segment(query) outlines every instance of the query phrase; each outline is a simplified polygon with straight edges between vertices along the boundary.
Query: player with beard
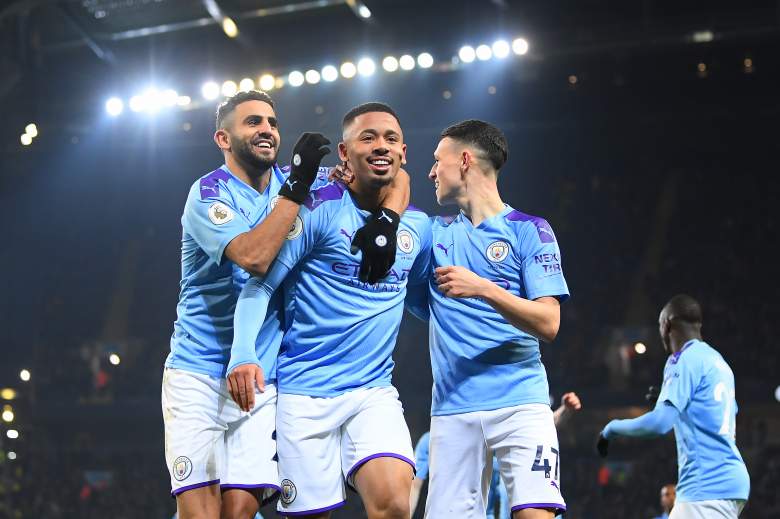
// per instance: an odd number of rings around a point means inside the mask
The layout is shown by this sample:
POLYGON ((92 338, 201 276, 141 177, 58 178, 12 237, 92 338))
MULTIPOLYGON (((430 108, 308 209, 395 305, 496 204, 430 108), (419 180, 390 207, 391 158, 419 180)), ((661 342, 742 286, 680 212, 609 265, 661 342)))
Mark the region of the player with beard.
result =
MULTIPOLYGON (((314 182, 327 183, 327 169, 318 167, 323 156, 329 152, 327 139, 318 133, 304 133, 294 147, 292 164, 288 177, 276 164, 281 135, 272 99, 261 91, 239 92, 218 106, 214 139, 226 159, 222 166, 197 180, 190 189, 182 218, 182 276, 176 322, 163 377, 162 404, 165 426, 165 453, 180 519, 253 517, 261 503, 279 490, 274 427, 276 407, 275 360, 283 329, 281 295, 274 297, 253 348, 263 368, 252 366, 250 383, 239 390, 251 402, 245 413, 230 398, 231 389, 225 379, 233 334, 233 314, 239 293, 251 274, 265 274, 291 228, 295 229, 299 209, 314 182)), ((387 203, 403 211, 409 191, 401 179, 398 190, 395 185, 384 193, 395 198, 387 203)), ((381 229, 370 217, 369 235, 381 229)))
MULTIPOLYGON (((246 364, 262 364, 253 347, 274 290, 284 282, 292 313, 279 355, 277 373, 279 397, 277 420, 279 467, 282 492, 277 508, 282 515, 324 518, 346 501, 346 484, 359 491, 369 519, 409 519, 409 495, 414 467, 412 444, 396 389, 392 385, 393 353, 408 284, 427 286, 431 239, 429 218, 422 212, 411 207, 401 216, 380 208, 380 199, 405 161, 406 147, 397 114, 387 105, 368 102, 349 111, 343 119, 343 138, 338 151, 355 176, 351 185, 333 184, 312 191, 301 212, 302 222, 291 234, 266 277, 249 280, 243 289, 235 313, 235 336, 228 368, 229 378, 242 385, 234 373, 246 364), (352 233, 377 210, 381 220, 394 227, 374 243, 379 247, 397 237, 397 258, 388 274, 374 284, 360 281, 359 266, 351 254, 352 233)), ((247 409, 247 402, 239 397, 240 407, 247 409)))

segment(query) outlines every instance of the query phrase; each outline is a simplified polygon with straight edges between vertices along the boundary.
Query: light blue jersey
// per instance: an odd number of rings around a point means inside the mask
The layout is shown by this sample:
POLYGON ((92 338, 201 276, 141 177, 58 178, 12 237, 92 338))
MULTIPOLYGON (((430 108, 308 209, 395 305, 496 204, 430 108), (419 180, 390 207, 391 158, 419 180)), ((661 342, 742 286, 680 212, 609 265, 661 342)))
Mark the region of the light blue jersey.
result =
MULTIPOLYGON (((277 361, 277 387, 280 392, 321 397, 332 397, 354 389, 391 385, 392 355, 402 314, 407 284, 428 285, 431 241, 430 222, 426 214, 411 207, 402 215, 397 236, 396 260, 388 275, 377 284, 371 285, 358 281, 360 256, 350 252, 352 238, 370 213, 358 208, 344 185, 333 183, 312 192, 301 210, 301 219, 288 237, 271 270, 262 281, 255 278, 242 294, 241 309, 236 311, 236 323, 240 319, 249 321, 262 311, 265 295, 284 283, 286 298, 286 322, 288 326, 277 361)), ((233 348, 230 368, 253 360, 247 353, 254 338, 250 329, 238 323, 239 330, 233 348)))
MULTIPOLYGON (((549 393, 546 372, 541 360, 538 339, 515 328, 487 303, 477 298, 447 298, 438 291, 435 279, 431 278, 429 287, 430 319, 430 348, 434 382, 432 415, 444 415, 494 409, 529 403, 549 404, 549 393)), ((531 300, 551 295, 562 301, 570 295, 561 268, 561 255, 551 227, 544 219, 524 214, 506 205, 504 210, 476 226, 462 213, 455 217, 433 219, 432 225, 433 243, 432 260, 433 268, 455 265, 464 267, 504 288, 514 295, 531 300)))
MULTIPOLYGON (((198 179, 189 191, 182 218, 182 248, 180 293, 171 349, 164 366, 219 377, 225 377, 233 335, 233 315, 238 295, 250 275, 224 256, 224 250, 235 237, 250 230, 261 222, 272 210, 274 200, 289 171, 273 167, 269 184, 262 194, 237 178, 224 166, 198 179)), ((274 380, 275 356, 283 334, 283 298, 281 293, 273 298, 269 305, 269 310, 256 341, 258 356, 262 357, 266 380, 274 380)), ((327 182, 328 168, 320 168, 317 182, 321 185, 327 182)))
POLYGON ((668 402, 679 411, 679 418, 674 425, 678 454, 678 481, 676 490, 678 502, 731 499, 747 500, 750 487, 748 472, 735 442, 735 434, 737 407, 733 372, 720 354, 706 343, 700 340, 691 340, 678 352, 670 356, 665 366, 663 383, 657 405, 668 402))
MULTIPOLYGON (((500 477, 500 470, 497 458, 494 456, 492 461, 493 469, 486 508, 487 508, 486 519, 509 519, 511 515, 507 490, 500 477), (495 514, 496 507, 498 507, 498 515, 495 514)), ((429 474, 429 455, 430 433, 426 432, 420 438, 415 448, 416 472, 416 477, 423 480, 427 479, 429 474)))

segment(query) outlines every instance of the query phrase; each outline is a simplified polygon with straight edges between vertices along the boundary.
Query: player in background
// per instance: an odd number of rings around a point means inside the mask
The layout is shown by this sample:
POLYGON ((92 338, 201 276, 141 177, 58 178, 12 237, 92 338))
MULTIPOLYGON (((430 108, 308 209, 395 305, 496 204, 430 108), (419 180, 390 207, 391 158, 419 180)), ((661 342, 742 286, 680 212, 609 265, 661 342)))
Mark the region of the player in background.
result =
MULTIPOLYGON (((431 237, 428 216, 410 207, 399 220, 398 214, 380 207, 381 198, 405 160, 406 150, 398 117, 389 106, 370 102, 349 111, 343 119, 343 141, 339 145, 339 155, 355 176, 351 185, 333 184, 312 191, 301 212, 302 222, 291 234, 266 277, 251 279, 243 289, 235 313, 235 330, 228 377, 241 388, 246 375, 241 368, 262 365, 253 348, 271 293, 284 282, 291 312, 277 364, 279 399, 277 422, 279 467, 282 492, 277 508, 282 515, 324 518, 346 501, 345 483, 358 491, 370 518, 409 519, 409 494, 414 465, 411 441, 398 394, 391 383, 392 355, 402 314, 407 284, 427 286, 431 237), (397 257, 388 274, 374 284, 360 280, 360 268, 350 250, 354 232, 372 212, 388 224, 387 231, 397 238, 397 257)), ((391 237, 376 237, 375 246, 386 246, 391 237)), ((243 409, 248 405, 239 393, 238 401, 243 409)))
MULTIPOLYGON (((280 140, 279 127, 272 99, 261 91, 239 92, 218 106, 214 139, 224 156, 225 164, 197 180, 190 189, 182 218, 182 281, 170 353, 166 361, 162 387, 162 404, 165 427, 165 455, 180 518, 253 518, 260 504, 279 489, 274 432, 276 393, 273 385, 275 349, 282 337, 282 297, 275 298, 257 340, 257 354, 268 360, 267 386, 260 374, 250 397, 259 399, 251 413, 244 413, 231 401, 225 376, 233 334, 233 312, 240 291, 250 273, 265 273, 298 215, 300 205, 313 182, 327 183, 326 172, 318 167, 329 141, 319 134, 303 134, 294 148, 294 158, 289 177, 276 164, 280 140)), ((400 188, 391 190, 401 201, 409 197, 400 188)))
POLYGON ((697 301, 688 295, 675 295, 663 308, 659 317, 659 329, 664 349, 670 355, 666 363, 662 385, 655 409, 637 418, 610 421, 600 434, 597 449, 602 458, 608 454, 609 441, 619 435, 648 438, 663 435, 674 428, 678 454, 678 478, 675 503, 670 519, 713 518, 737 518, 748 499, 750 487, 749 475, 735 441, 737 407, 733 372, 721 355, 702 339, 701 330, 703 321, 701 307, 697 301))
MULTIPOLYGON (((493 456, 493 469, 487 502, 486 519, 508 519, 511 515, 506 487, 500 478, 500 469, 497 458, 493 456), (497 507, 499 511, 497 516, 495 512, 497 507)), ((420 494, 424 481, 428 478, 429 458, 429 432, 425 432, 420 438, 415 448, 415 455, 417 471, 413 481, 410 499, 411 516, 413 516, 418 503, 420 494)), ((560 405, 553 414, 554 423, 557 428, 564 424, 572 414, 580 410, 582 406, 579 397, 573 392, 568 392, 562 396, 560 405)))
POLYGON ((659 498, 662 513, 652 519, 669 519, 671 511, 674 507, 676 494, 675 484, 667 484, 661 487, 659 498))
POLYGON ((502 480, 506 482, 513 518, 550 517, 566 508, 559 485, 560 464, 556 432, 550 407, 548 383, 539 348, 540 339, 549 343, 557 334, 560 321, 560 303, 570 295, 561 268, 560 250, 548 221, 521 212, 504 203, 497 188, 497 176, 508 157, 508 144, 502 132, 492 124, 469 119, 445 129, 434 153, 435 162, 428 177, 435 183, 437 201, 442 205, 456 205, 460 211, 455 217, 433 219, 432 267, 436 269, 427 292, 410 291, 408 305, 418 317, 426 319, 430 308, 430 348, 434 382, 430 439, 430 480, 426 510, 427 519, 484 517, 493 455, 497 457, 502 480))

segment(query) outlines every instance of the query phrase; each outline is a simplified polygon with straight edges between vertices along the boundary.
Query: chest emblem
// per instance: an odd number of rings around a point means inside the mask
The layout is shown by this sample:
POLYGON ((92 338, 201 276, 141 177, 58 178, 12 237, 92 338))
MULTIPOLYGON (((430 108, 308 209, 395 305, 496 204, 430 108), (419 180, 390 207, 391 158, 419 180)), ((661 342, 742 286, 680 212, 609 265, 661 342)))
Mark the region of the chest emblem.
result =
POLYGON ((487 247, 486 254, 488 259, 493 262, 502 262, 508 256, 510 248, 506 242, 502 241, 494 241, 487 247))
POLYGON ((404 229, 398 232, 397 237, 397 244, 399 249, 403 252, 407 254, 411 253, 413 249, 414 245, 414 240, 410 232, 404 229))

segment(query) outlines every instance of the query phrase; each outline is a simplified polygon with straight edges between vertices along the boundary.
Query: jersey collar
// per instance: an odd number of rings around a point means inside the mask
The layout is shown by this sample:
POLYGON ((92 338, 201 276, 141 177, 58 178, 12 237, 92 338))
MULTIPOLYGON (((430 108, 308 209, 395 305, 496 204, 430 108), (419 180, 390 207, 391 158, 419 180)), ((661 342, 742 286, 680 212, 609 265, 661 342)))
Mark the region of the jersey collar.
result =
POLYGON ((696 342, 698 342, 698 339, 691 339, 685 343, 681 349, 673 354, 672 355, 672 363, 676 363, 679 359, 682 353, 688 348, 696 342))
POLYGON ((506 217, 513 209, 512 207, 505 203, 504 205, 504 209, 495 215, 488 218, 484 220, 478 225, 474 226, 470 219, 466 216, 462 209, 457 216, 457 218, 460 222, 465 224, 475 229, 483 229, 489 226, 498 219, 506 217))

